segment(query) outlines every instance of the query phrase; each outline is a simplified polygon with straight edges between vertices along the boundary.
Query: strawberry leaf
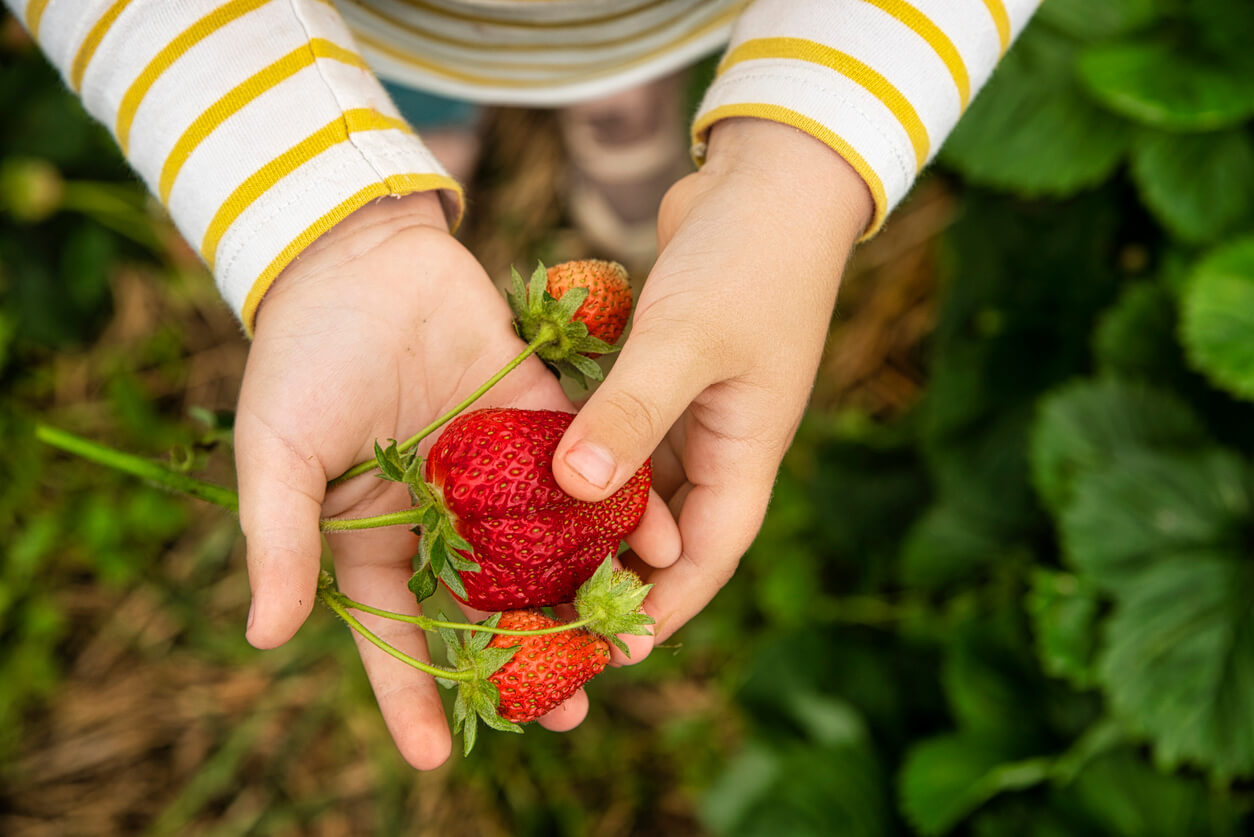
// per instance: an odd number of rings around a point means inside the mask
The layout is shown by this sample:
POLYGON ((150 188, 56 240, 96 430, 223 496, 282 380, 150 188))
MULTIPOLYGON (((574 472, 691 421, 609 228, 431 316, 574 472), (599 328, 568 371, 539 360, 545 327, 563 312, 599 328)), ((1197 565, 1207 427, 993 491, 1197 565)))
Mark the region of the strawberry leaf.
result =
POLYGON ((1254 190, 1229 187, 1234 183, 1254 183, 1254 138, 1245 125, 1223 131, 1194 134, 1181 134, 1158 131, 1144 131, 1133 146, 1131 171, 1143 202, 1174 235, 1190 243, 1199 244, 1214 242, 1234 232, 1249 228, 1254 220, 1254 190))
POLYGON ((1050 759, 1042 758, 1023 759, 1015 746, 1007 740, 981 733, 963 732, 939 736, 919 743, 910 750, 900 777, 900 797, 905 816, 918 832, 926 836, 946 834, 991 798, 1005 791, 1019 790, 1039 783, 1049 777, 1050 759))
MULTIPOLYGON (((482 648, 475 660, 475 671, 480 677, 487 678, 497 671, 512 659, 521 646, 482 648)), ((484 636, 492 636, 484 632, 484 636)))
POLYGON ((1254 317, 1254 237, 1246 237, 1218 249, 1203 260, 1194 273, 1186 290, 1183 307, 1182 336, 1189 362, 1217 385, 1239 397, 1254 400, 1254 317))
POLYGON ((1076 65, 1078 76, 1094 96, 1110 110, 1146 125, 1171 131, 1207 131, 1239 124, 1254 114, 1254 78, 1247 69, 1233 66, 1227 57, 1210 53, 1196 44, 1185 45, 1147 38, 1091 45, 1080 57, 1076 65))
POLYGON ((587 334, 572 341, 572 348, 581 353, 609 354, 620 351, 619 347, 608 343, 601 339, 587 334))
POLYGON ((442 566, 437 574, 439 579, 443 581, 453 595, 462 600, 466 599, 466 590, 458 572, 446 561, 442 561, 442 566))
POLYGON ((538 263, 531 276, 527 291, 529 303, 529 309, 534 313, 539 313, 546 307, 545 303, 553 299, 547 292, 547 269, 542 263, 538 263))
POLYGON ((599 381, 603 379, 603 372, 600 366, 594 361, 582 354, 577 353, 573 353, 565 360, 572 366, 582 374, 593 380, 599 381))
POLYGON ((611 555, 604 560, 590 578, 584 582, 576 592, 574 605, 580 621, 586 620, 585 629, 609 640, 626 654, 628 649, 620 638, 619 634, 650 635, 648 626, 655 623, 654 619, 641 611, 641 607, 652 586, 643 584, 635 574, 628 570, 614 570, 611 555))
POLYGON ((1120 452, 1141 448, 1164 448, 1187 449, 1201 443, 1205 436, 1202 425, 1190 409, 1173 395, 1145 385, 1112 379, 1094 381, 1088 380, 1064 387, 1044 399, 1031 434, 1030 451, 1033 481, 1040 496, 1053 511, 1060 512, 1067 507, 1077 478, 1104 466, 1120 452))
POLYGON ((424 508, 420 525, 424 531, 432 533, 434 535, 438 532, 442 519, 439 508, 432 504, 424 508))
POLYGON ((1096 625, 1101 605, 1095 592, 1084 578, 1071 574, 1038 568, 1033 572, 1030 591, 1027 597, 1027 611, 1032 621, 1037 651, 1043 670, 1051 676, 1063 678, 1079 689, 1092 688, 1094 678, 1094 659, 1097 640, 1096 625))
MULTIPOLYGON (((556 303, 554 310, 554 314, 565 321, 570 321, 591 292, 589 288, 583 287, 573 287, 568 289, 556 303)), ((588 334, 586 324, 582 322, 571 322, 571 326, 582 326, 584 335, 588 334)), ((575 331, 571 336, 575 336, 579 333, 575 331)))
POLYGON ((408 588, 420 604, 435 593, 437 586, 437 580, 429 564, 414 572, 407 584, 408 588))
MULTIPOLYGON (((471 631, 465 645, 468 652, 480 652, 484 650, 495 634, 488 631, 471 631)), ((499 622, 501 613, 495 613, 480 623, 478 623, 490 628, 496 627, 499 622)))
POLYGON ((422 477, 423 458, 415 455, 402 460, 404 467, 402 479, 411 489, 411 496, 417 504, 419 498, 430 498, 430 491, 422 477))
POLYGON ((1070 195, 1105 180, 1124 158, 1133 132, 1126 122, 1097 106, 1077 84, 1072 70, 1076 49, 1074 42, 1040 25, 1030 26, 1004 60, 940 151, 940 158, 975 183, 1026 195, 1070 195))
POLYGON ((1159 555, 1213 549, 1245 550, 1243 529, 1254 514, 1254 482, 1241 459, 1224 450, 1211 449, 1196 453, 1153 453, 1134 450, 1115 457, 1108 466, 1083 475, 1076 480, 1070 505, 1061 517, 1061 533, 1065 551, 1073 565, 1088 575, 1098 586, 1115 594, 1135 583, 1159 555))
POLYGON ((381 447, 377 441, 374 443, 375 458, 383 478, 398 482, 404 481, 404 467, 396 440, 391 440, 390 445, 385 449, 381 447))
POLYGON ((1210 549, 1166 554, 1140 571, 1120 592, 1114 613, 1107 626, 1107 644, 1099 666, 1099 677, 1114 709, 1136 730, 1151 737, 1157 757, 1169 769, 1188 763, 1206 768, 1219 783, 1254 774, 1254 675, 1249 664, 1254 657, 1254 566, 1245 550, 1210 549))

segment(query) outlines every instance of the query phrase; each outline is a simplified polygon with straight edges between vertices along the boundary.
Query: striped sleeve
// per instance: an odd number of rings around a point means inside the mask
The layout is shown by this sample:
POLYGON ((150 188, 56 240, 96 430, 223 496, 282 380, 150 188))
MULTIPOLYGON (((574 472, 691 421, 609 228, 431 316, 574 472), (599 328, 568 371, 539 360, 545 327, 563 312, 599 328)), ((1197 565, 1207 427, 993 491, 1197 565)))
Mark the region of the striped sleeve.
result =
POLYGON ((791 125, 816 137, 840 154, 866 181, 876 206, 867 237, 878 231, 891 209, 904 197, 921 169, 932 157, 1038 5, 1034 0, 755 0, 738 20, 730 43, 693 123, 693 156, 702 163, 709 129, 720 119, 742 116, 763 118, 791 125))
POLYGON ((313 240, 356 209, 382 196, 437 189, 454 224, 463 208, 461 190, 408 127, 358 53, 351 36, 329 0, 201 0, 173 3, 162 0, 6 0, 94 117, 110 127, 133 168, 169 210, 181 233, 211 268, 223 295, 249 332, 260 300, 277 275, 313 240))

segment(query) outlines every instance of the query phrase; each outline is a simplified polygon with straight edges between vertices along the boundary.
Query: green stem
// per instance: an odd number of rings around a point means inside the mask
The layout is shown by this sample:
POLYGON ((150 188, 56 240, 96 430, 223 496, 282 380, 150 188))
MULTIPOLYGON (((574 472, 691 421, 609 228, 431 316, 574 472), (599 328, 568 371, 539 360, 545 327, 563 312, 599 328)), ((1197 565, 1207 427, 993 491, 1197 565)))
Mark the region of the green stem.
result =
POLYGON ((230 489, 192 477, 174 470, 160 463, 122 452, 45 424, 36 424, 35 437, 44 443, 83 458, 156 483, 171 489, 215 504, 238 514, 238 495, 230 489))
MULTIPOLYGON (((238 495, 231 489, 201 480, 170 468, 161 463, 129 454, 45 424, 37 424, 35 430, 35 438, 49 445, 91 461, 156 483, 168 488, 210 502, 238 514, 238 495)), ((320 521, 321 531, 340 531, 361 530, 396 525, 418 525, 422 517, 414 508, 399 511, 370 517, 343 519, 325 519, 320 521)))
POLYGON ((544 629, 522 630, 504 629, 482 625, 446 621, 388 611, 358 602, 339 592, 330 593, 345 607, 385 618, 417 625, 425 630, 430 631, 443 627, 458 630, 470 630, 510 636, 537 636, 551 634, 582 627, 590 623, 592 619, 585 619, 544 629))
MULTIPOLYGON (((408 451, 426 437, 462 412, 541 347, 555 340, 558 335, 551 326, 545 325, 538 334, 521 353, 509 362, 460 403, 409 438, 398 445, 398 450, 402 452, 408 451)), ((377 461, 370 459, 357 464, 329 482, 328 486, 333 487, 362 474, 372 471, 377 467, 377 461)))
POLYGON ((428 664, 404 653, 373 633, 347 611, 343 605, 336 599, 336 594, 332 591, 324 588, 318 590, 318 597, 342 620, 365 639, 388 654, 414 668, 436 677, 458 681, 467 681, 476 679, 475 673, 468 671, 453 671, 428 664))
POLYGON ((369 517, 341 519, 322 519, 319 524, 322 532, 329 532, 360 530, 397 525, 420 525, 422 516, 419 510, 413 509, 406 509, 399 511, 369 517))

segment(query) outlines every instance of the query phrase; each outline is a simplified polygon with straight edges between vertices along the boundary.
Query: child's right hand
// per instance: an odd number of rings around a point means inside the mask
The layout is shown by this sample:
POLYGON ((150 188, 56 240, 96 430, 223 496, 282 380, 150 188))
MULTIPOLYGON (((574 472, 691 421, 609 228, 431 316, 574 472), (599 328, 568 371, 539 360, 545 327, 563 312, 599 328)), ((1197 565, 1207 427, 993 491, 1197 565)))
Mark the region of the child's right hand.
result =
MULTIPOLYGON (((239 401, 235 432, 241 515, 253 601, 246 635, 253 646, 271 648, 287 642, 308 615, 314 603, 321 553, 319 517, 365 517, 410 506, 404 486, 363 475, 327 492, 325 483, 358 462, 372 458, 375 440, 405 439, 461 400, 521 350, 506 303, 476 260, 450 236, 433 193, 384 200, 358 211, 314 243, 277 280, 260 307, 239 401)), ((357 637, 359 649, 386 722, 401 752, 414 767, 431 768, 443 762, 450 752, 450 735, 433 678, 399 663, 357 637)), ((349 597, 394 611, 416 613, 416 602, 407 588, 417 538, 400 526, 327 536, 335 556, 338 584, 349 597)), ((555 377, 533 356, 510 374, 477 404, 572 410, 555 377)), ((663 506, 634 540, 638 553, 677 556, 677 534, 663 506), (660 550, 639 539, 660 531, 660 550)), ((361 615, 366 624, 405 653, 427 660, 424 635, 414 626, 361 615)), ((581 693, 541 721, 552 730, 573 727, 583 718, 587 702, 581 693)))

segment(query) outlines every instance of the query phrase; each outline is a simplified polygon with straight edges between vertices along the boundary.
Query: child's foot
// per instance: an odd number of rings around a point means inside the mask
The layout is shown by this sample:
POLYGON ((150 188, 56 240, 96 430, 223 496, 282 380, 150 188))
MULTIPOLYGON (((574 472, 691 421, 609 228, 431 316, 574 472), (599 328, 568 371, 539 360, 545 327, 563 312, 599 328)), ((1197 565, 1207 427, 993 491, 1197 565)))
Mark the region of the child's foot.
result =
POLYGON ((567 200, 571 214, 579 230, 605 255, 623 261, 638 274, 656 258, 656 214, 663 195, 674 182, 692 170, 683 116, 684 76, 677 74, 598 100, 562 109, 558 118, 570 163, 567 200))

